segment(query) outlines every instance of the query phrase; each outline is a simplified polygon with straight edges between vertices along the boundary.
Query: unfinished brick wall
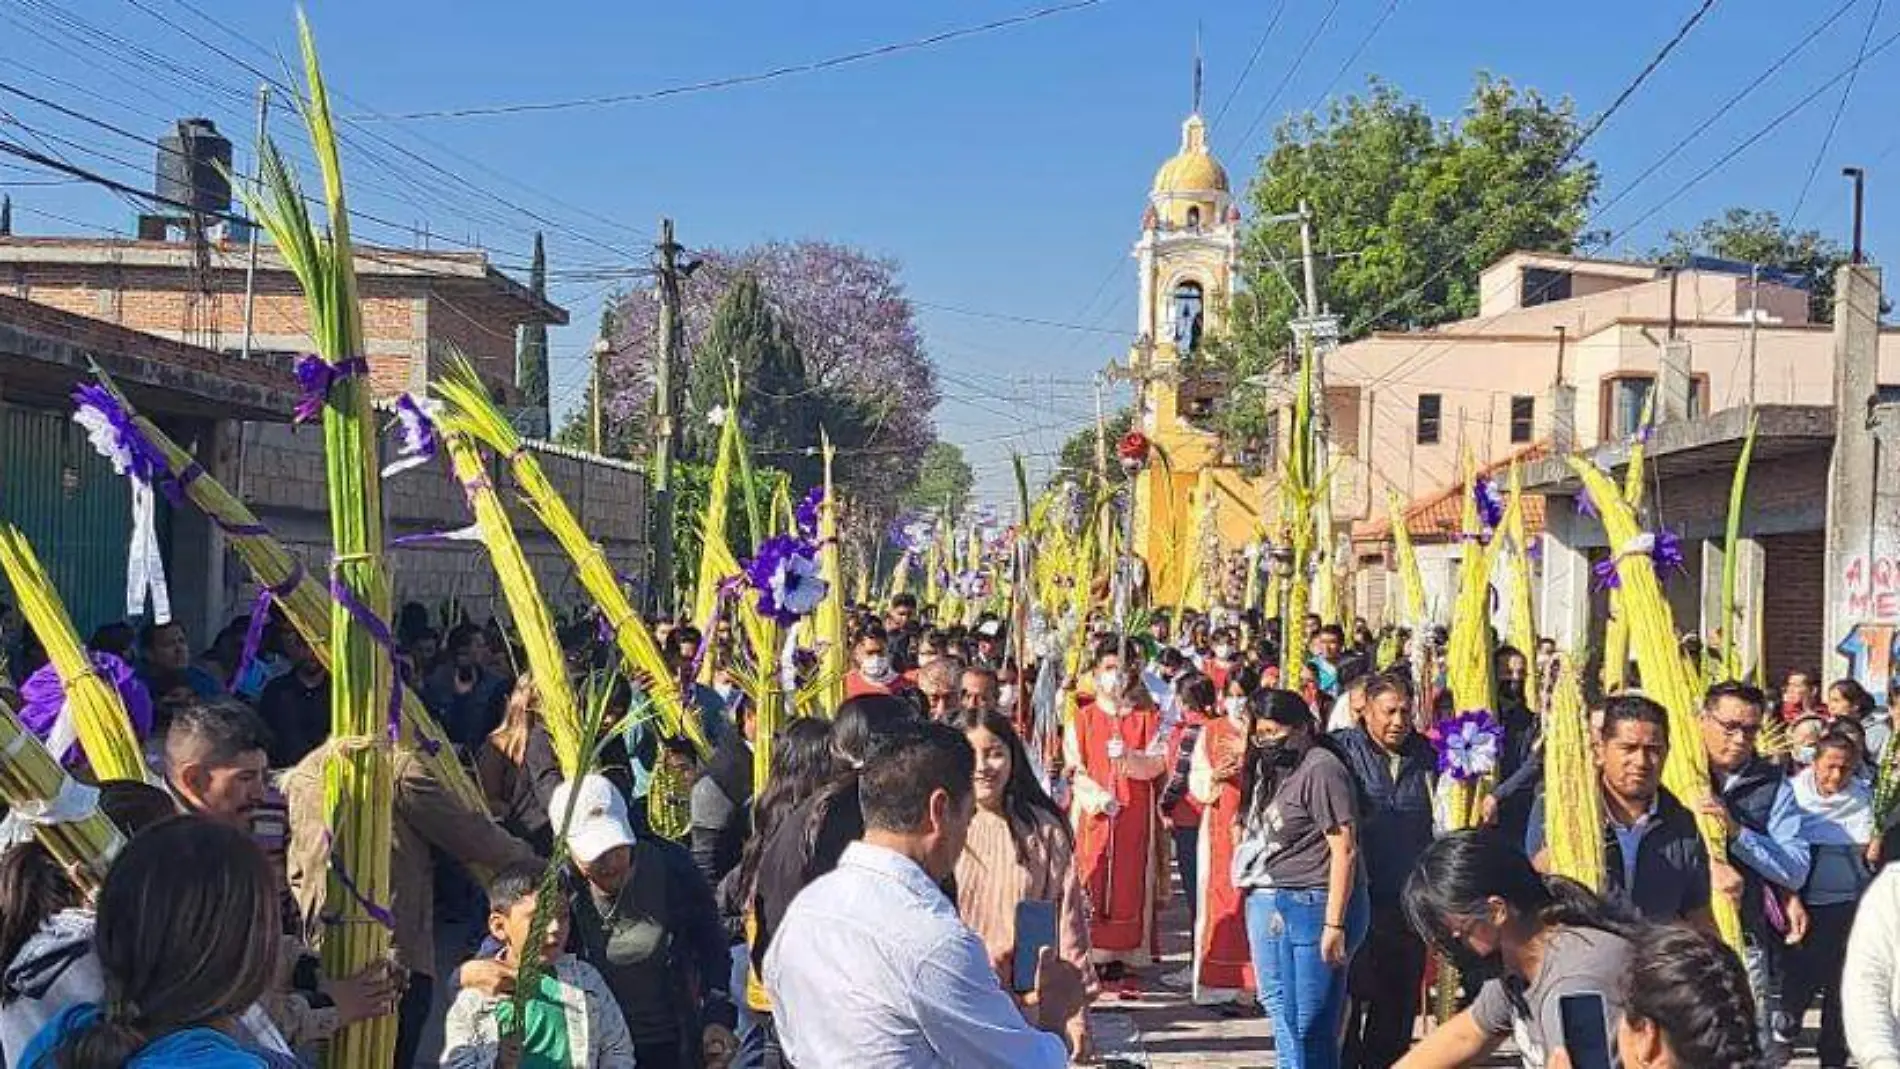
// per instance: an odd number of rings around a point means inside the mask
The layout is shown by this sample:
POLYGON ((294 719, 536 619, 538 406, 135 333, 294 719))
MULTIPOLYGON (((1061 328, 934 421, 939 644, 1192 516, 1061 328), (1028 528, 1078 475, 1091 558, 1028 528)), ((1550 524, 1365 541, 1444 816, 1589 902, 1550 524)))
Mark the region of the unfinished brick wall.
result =
POLYGON ((1761 539, 1765 555, 1763 603, 1764 654, 1770 682, 1778 686, 1788 672, 1798 669, 1812 672, 1820 669, 1822 652, 1829 645, 1823 633, 1825 542, 1821 529, 1806 532, 1768 536, 1761 539))
MULTIPOLYGON (((330 542, 327 490, 320 429, 252 424, 244 431, 242 494, 264 523, 318 576, 327 564, 330 542)), ((646 568, 644 475, 631 466, 551 448, 535 447, 549 478, 619 573, 636 578, 646 568)), ((444 604, 455 603, 479 620, 507 614, 493 569, 479 542, 393 547, 388 555, 396 602, 419 601, 435 612, 444 604)), ((386 526, 390 537, 461 528, 473 520, 460 488, 448 474, 445 461, 401 474, 384 488, 386 526)), ((491 477, 509 507, 517 535, 549 605, 563 612, 588 603, 565 554, 526 509, 518 505, 511 481, 491 459, 491 477)), ((256 589, 240 562, 232 564, 227 617, 246 610, 256 589)))

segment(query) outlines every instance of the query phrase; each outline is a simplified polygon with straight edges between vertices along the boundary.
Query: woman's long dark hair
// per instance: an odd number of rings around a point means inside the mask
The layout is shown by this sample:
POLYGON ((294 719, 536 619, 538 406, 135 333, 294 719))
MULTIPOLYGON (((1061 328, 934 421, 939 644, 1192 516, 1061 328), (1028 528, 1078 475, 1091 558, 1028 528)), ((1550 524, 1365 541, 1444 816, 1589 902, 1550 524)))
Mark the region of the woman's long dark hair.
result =
POLYGON ((909 701, 889 695, 873 694, 849 699, 841 705, 830 729, 830 746, 834 759, 834 775, 815 795, 803 835, 803 880, 807 883, 833 868, 844 846, 862 836, 862 818, 859 800, 859 771, 877 740, 895 732, 901 725, 918 720, 918 711, 909 701))
POLYGON ((1244 821, 1257 824, 1281 786, 1314 749, 1331 749, 1331 743, 1320 734, 1317 720, 1311 708, 1299 694, 1288 690, 1267 688, 1255 691, 1248 701, 1247 734, 1247 754, 1243 772, 1242 796, 1246 801, 1244 821), (1275 761, 1273 752, 1256 745, 1253 740, 1254 724, 1263 720, 1272 721, 1294 730, 1286 744, 1297 751, 1297 760, 1289 763, 1275 761))
POLYGON ((1633 936, 1637 923, 1632 918, 1579 883, 1563 877, 1538 874, 1524 854, 1504 836, 1486 828, 1455 832, 1434 841, 1419 858, 1402 891, 1402 906, 1409 923, 1423 939, 1456 960, 1470 961, 1472 955, 1447 919, 1479 916, 1493 897, 1501 900, 1525 923, 1540 929, 1555 926, 1591 928, 1626 937, 1633 936))
POLYGON ((817 792, 833 772, 834 759, 830 746, 830 723, 819 719, 803 718, 792 721, 773 734, 769 781, 753 803, 753 831, 746 843, 737 867, 738 902, 749 900, 764 845, 788 812, 817 792))
POLYGON ((1003 811, 1014 829, 1019 841, 1040 823, 1052 823, 1062 830, 1065 840, 1071 833, 1063 813, 1038 780, 1030 764, 1026 749, 1009 718, 996 711, 980 709, 964 709, 955 717, 954 726, 967 733, 980 728, 1004 743, 1010 755, 1011 770, 1003 789, 1003 811))
POLYGON ((1762 1063, 1754 1004, 1745 969, 1734 953, 1707 935, 1683 926, 1646 927, 1634 941, 1624 993, 1624 1015, 1632 1024, 1651 1023, 1663 1034, 1678 1069, 1753 1069, 1762 1063))
POLYGON ((264 855, 245 833, 195 816, 172 817, 133 838, 114 863, 100 894, 94 945, 106 982, 99 1015, 84 1027, 69 1031, 52 1052, 57 1069, 116 1069, 154 1041, 188 1028, 214 1026, 243 1014, 274 981, 281 927, 273 877, 264 855))
MULTIPOLYGON (((0 971, 11 964, 27 942, 57 911, 81 907, 85 899, 64 868, 37 839, 15 845, 0 858, 0 971)), ((176 805, 163 790, 138 781, 111 781, 99 786, 101 811, 128 837, 176 813, 176 805)), ((13 993, 0 988, 0 1003, 11 1001, 13 993)))

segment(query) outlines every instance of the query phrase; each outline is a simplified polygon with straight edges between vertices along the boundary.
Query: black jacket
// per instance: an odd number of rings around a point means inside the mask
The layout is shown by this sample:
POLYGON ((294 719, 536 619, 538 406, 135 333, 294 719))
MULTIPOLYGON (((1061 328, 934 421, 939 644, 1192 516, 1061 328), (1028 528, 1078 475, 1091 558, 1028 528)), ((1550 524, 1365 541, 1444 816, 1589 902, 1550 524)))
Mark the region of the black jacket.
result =
POLYGON ((1437 760, 1432 745, 1414 732, 1400 745, 1398 774, 1394 777, 1389 756, 1360 726, 1341 730, 1331 735, 1358 787, 1360 816, 1358 837, 1367 875, 1369 896, 1375 905, 1395 905, 1412 868, 1433 839, 1433 783, 1437 760))

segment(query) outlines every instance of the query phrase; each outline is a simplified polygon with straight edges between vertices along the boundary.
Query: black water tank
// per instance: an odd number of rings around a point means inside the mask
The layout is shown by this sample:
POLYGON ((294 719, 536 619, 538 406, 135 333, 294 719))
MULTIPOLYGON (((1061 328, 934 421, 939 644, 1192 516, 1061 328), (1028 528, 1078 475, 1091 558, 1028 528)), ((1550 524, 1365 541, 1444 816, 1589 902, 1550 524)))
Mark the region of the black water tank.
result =
POLYGON ((159 205, 165 214, 185 214, 188 210, 203 214, 229 213, 233 194, 227 173, 233 162, 232 143, 220 134, 211 120, 202 117, 179 120, 175 130, 159 139, 156 173, 156 194, 166 202, 159 205))

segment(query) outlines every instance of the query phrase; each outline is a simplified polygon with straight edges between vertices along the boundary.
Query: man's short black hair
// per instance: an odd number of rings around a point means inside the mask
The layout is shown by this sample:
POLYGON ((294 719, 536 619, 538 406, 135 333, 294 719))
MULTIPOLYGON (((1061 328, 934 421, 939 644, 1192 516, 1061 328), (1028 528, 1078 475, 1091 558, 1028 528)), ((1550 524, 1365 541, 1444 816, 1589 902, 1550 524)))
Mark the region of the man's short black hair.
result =
POLYGON ((492 879, 487 890, 490 912, 497 914, 507 914, 521 901, 537 894, 545 875, 543 867, 539 862, 519 862, 506 867, 492 879))
POLYGON ((918 603, 914 594, 906 593, 900 593, 892 598, 891 605, 892 609, 905 608, 916 610, 918 603))
POLYGON ((154 647, 160 634, 174 628, 182 629, 183 624, 174 620, 163 623, 149 623, 143 627, 139 634, 139 647, 141 651, 148 651, 154 647))
POLYGON ((1600 737, 1608 740, 1615 735, 1619 724, 1626 721, 1652 724, 1658 726, 1665 744, 1669 743, 1669 727, 1667 710, 1657 702, 1643 695, 1626 693, 1611 697, 1605 702, 1600 737))
POLYGON ((478 625, 471 623, 462 623, 451 629, 447 642, 447 647, 452 654, 458 654, 467 650, 476 637, 486 639, 486 632, 478 625))
POLYGON ((1706 693, 1702 707, 1704 712, 1711 712, 1720 700, 1727 699, 1734 699, 1749 705, 1758 713, 1764 713, 1767 707, 1767 697, 1761 689, 1745 682, 1730 680, 1718 682, 1709 687, 1706 693))
POLYGON ((1329 635, 1340 640, 1343 643, 1345 639, 1345 634, 1343 629, 1337 624, 1324 624, 1316 631, 1315 635, 1329 635))
POLYGON ((188 755, 205 764, 220 766, 233 764, 243 754, 255 751, 269 751, 270 731, 256 712, 240 701, 227 697, 215 697, 195 702, 179 710, 173 718, 166 739, 167 756, 172 760, 188 755))
POLYGON ((953 804, 959 805, 972 793, 975 753, 962 732, 944 723, 913 720, 876 742, 865 762, 860 781, 860 801, 865 828, 904 833, 923 831, 931 796, 939 789, 946 792, 953 804))

